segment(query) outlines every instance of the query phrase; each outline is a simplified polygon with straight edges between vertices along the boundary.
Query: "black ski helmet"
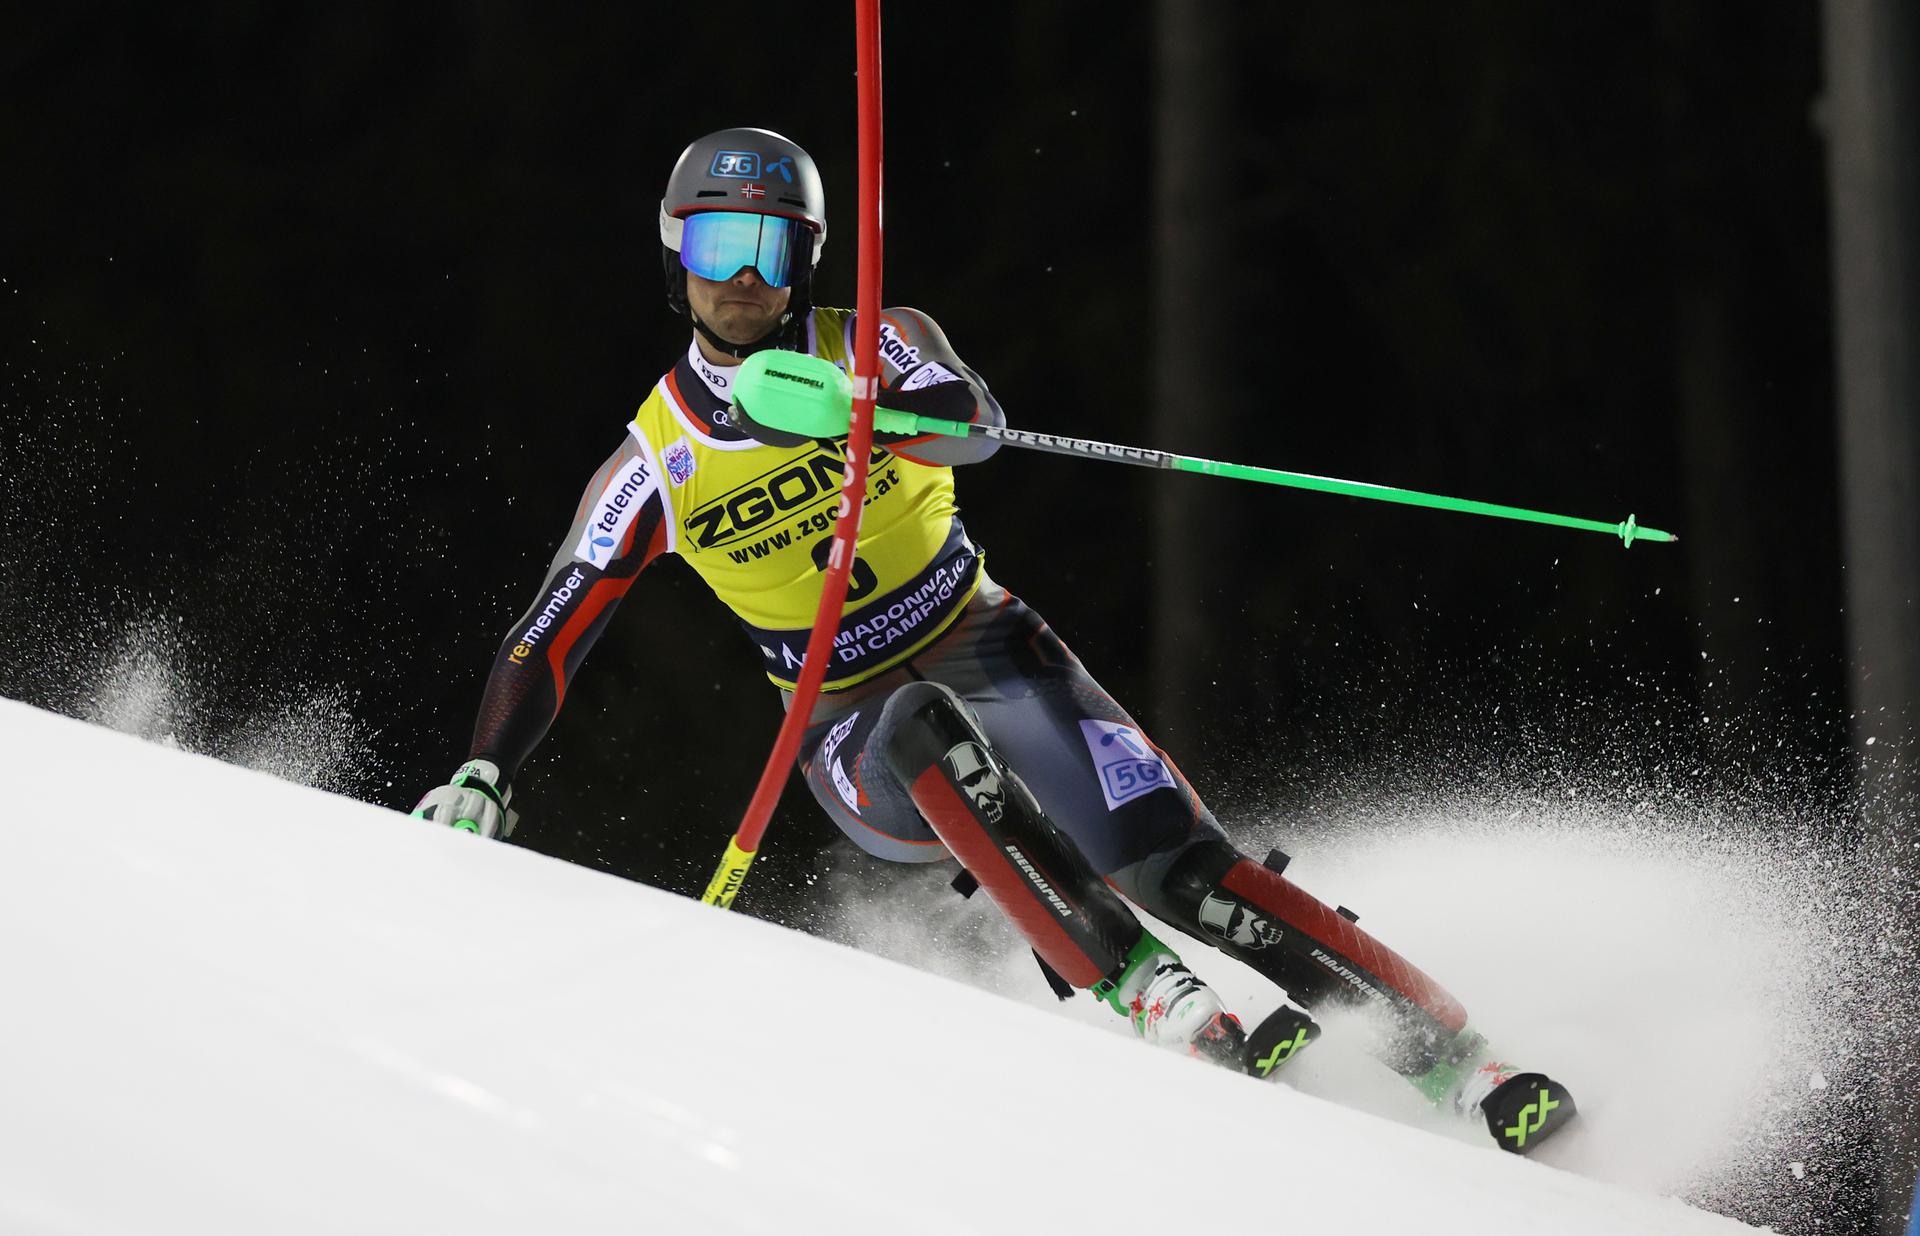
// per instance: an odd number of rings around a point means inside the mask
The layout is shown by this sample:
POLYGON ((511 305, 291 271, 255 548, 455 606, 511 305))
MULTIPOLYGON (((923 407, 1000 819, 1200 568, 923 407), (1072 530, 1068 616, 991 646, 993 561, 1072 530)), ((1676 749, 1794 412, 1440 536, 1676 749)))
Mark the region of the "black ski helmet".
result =
POLYGON ((778 343, 803 326, 811 304, 811 276, 823 250, 827 225, 824 193, 817 169, 809 155, 793 141, 763 128, 738 127, 721 130, 697 139, 686 148, 670 173, 659 209, 661 253, 668 303, 676 313, 690 318, 700 333, 716 346, 740 357, 778 343), (787 313, 773 331, 760 340, 738 343, 719 338, 693 315, 687 300, 686 272, 680 261, 682 222, 690 213, 724 211, 770 215, 802 221, 814 236, 810 260, 794 280, 787 313))

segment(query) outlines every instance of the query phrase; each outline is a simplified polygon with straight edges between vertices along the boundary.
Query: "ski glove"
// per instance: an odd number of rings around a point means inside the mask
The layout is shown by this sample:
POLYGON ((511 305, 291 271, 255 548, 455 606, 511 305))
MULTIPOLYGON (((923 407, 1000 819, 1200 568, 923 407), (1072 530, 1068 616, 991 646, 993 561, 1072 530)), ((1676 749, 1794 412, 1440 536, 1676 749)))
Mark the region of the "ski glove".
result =
MULTIPOLYGON (((922 416, 965 422, 972 420, 976 410, 976 400, 972 389, 967 383, 949 375, 945 380, 927 383, 913 389, 900 388, 882 393, 881 406, 922 416)), ((733 403, 728 410, 726 419, 764 444, 782 447, 798 447, 818 439, 757 421, 740 403, 733 403)), ((907 441, 919 435, 876 431, 875 441, 883 444, 907 441)), ((828 440, 842 438, 849 432, 850 408, 847 415, 836 421, 828 440)))
MULTIPOLYGON (((803 446, 815 440, 804 435, 766 425, 753 419, 739 403, 732 403, 726 413, 725 419, 734 426, 748 433, 762 444, 788 448, 803 446)), ((845 432, 845 425, 843 421, 840 431, 845 432)))
POLYGON ((517 821, 517 813, 508 809, 512 790, 502 782, 500 769, 490 761, 475 759, 462 766, 448 784, 429 791, 414 808, 412 816, 491 838, 503 838, 510 835, 517 821))

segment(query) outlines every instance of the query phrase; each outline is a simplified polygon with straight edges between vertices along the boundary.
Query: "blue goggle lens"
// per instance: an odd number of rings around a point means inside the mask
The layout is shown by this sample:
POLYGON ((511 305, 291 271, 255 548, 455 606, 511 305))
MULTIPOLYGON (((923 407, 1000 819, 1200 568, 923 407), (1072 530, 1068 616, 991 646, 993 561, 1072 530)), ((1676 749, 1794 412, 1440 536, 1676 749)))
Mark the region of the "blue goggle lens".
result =
POLYGON ((788 287, 811 253, 812 236, 806 225, 800 221, 744 212, 706 212, 690 215, 682 221, 680 260, 684 268, 706 279, 720 282, 731 278, 745 267, 752 266, 770 287, 788 287))

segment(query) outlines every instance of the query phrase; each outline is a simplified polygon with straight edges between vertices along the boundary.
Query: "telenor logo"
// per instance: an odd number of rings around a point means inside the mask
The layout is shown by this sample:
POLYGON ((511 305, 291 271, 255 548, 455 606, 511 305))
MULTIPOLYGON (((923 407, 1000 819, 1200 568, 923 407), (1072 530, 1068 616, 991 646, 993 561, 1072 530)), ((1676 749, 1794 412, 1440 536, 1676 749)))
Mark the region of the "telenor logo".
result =
POLYGON ((658 490, 658 481, 645 458, 636 457, 626 461, 610 480, 597 501, 593 515, 587 524, 573 554, 575 559, 599 566, 610 559, 646 499, 658 490))

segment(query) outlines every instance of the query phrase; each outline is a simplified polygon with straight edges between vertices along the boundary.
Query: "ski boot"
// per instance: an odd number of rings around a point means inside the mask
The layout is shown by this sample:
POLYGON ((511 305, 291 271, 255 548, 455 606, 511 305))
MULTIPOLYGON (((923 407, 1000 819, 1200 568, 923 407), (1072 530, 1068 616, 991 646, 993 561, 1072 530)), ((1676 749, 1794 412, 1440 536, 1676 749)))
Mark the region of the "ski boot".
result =
POLYGON ((1153 1044, 1179 1048, 1217 1065, 1267 1079, 1319 1034, 1319 1028, 1306 1014, 1285 1006, 1265 1018, 1249 1036, 1238 1017, 1223 1008, 1216 994, 1155 937, 1143 931, 1118 978, 1095 987, 1095 994, 1130 1019, 1140 1037, 1153 1044))
POLYGON ((1093 993, 1130 1020, 1137 1035, 1148 1043, 1186 1050, 1188 1054, 1237 1068, 1248 1040, 1237 1017, 1225 1011, 1216 994, 1152 934, 1143 930, 1118 975, 1093 987, 1093 993))
POLYGON ((1577 1115, 1576 1103, 1566 1087, 1541 1073, 1525 1071, 1492 1057, 1483 1038, 1469 1029, 1463 1031, 1428 1073, 1410 1080, 1438 1107, 1466 1119, 1483 1118, 1492 1137, 1501 1148, 1515 1154, 1527 1154, 1577 1115))

